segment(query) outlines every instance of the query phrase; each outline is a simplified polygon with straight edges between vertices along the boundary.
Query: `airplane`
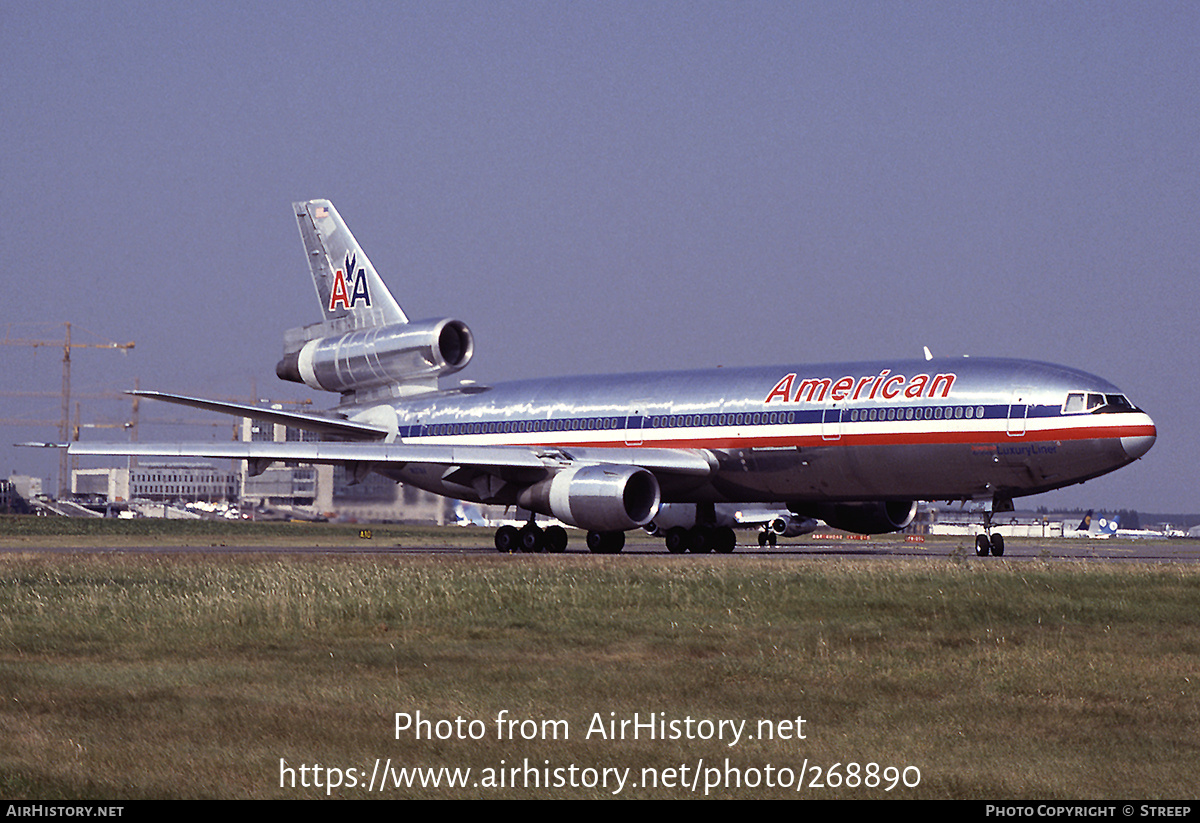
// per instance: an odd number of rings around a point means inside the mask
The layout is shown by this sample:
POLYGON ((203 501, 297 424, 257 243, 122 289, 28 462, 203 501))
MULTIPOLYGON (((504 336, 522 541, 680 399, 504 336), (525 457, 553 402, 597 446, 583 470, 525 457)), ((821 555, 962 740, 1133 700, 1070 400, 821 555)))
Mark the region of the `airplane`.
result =
MULTIPOLYGON (((488 386, 466 383, 442 389, 440 379, 463 370, 473 356, 474 338, 466 324, 453 318, 409 320, 330 201, 312 200, 292 204, 322 312, 321 321, 286 332, 278 377, 341 396, 326 413, 296 412, 148 391, 129 394, 307 430, 323 439, 314 441, 203 443, 70 443, 70 454, 243 458, 254 476, 277 460, 343 465, 359 480, 370 471, 448 497, 470 502, 517 506, 587 531, 587 548, 601 554, 621 551, 626 531, 646 526, 667 506, 693 506, 689 545, 734 546, 732 527, 715 523, 714 505, 783 502, 792 514, 860 534, 900 531, 914 519, 918 500, 979 500, 985 508, 984 531, 977 537, 977 554, 1003 554, 1003 540, 991 533, 991 512, 1012 510, 1012 500, 1095 478, 1140 459, 1157 439, 1154 421, 1108 381, 1075 369, 1034 361, 975 358, 808 364, 541 379, 488 386)), ((499 551, 564 551, 568 532, 558 525, 544 530, 532 520, 521 528, 504 524, 494 534, 499 551)))
POLYGON ((1109 519, 1102 515, 1098 518, 1094 518, 1094 510, 1088 510, 1075 530, 1066 532, 1064 536, 1074 537, 1109 538, 1116 534, 1119 528, 1120 515, 1114 515, 1109 519))
POLYGON ((1090 532, 1093 518, 1094 510, 1089 509, 1075 530, 1078 533, 1083 533, 1090 532))

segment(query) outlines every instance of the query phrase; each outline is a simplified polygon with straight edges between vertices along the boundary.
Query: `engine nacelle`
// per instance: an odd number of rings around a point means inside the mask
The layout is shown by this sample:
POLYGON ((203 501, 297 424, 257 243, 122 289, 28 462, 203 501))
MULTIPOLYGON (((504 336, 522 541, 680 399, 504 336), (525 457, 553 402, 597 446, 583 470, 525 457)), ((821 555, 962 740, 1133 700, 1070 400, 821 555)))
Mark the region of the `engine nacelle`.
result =
POLYGON ((882 534, 898 531, 908 526, 916 516, 917 502, 880 501, 878 502, 801 504, 788 506, 795 513, 818 518, 832 527, 857 534, 882 534))
POLYGON ((340 392, 348 392, 417 380, 429 380, 458 371, 467 365, 473 353, 473 337, 468 327, 459 320, 446 319, 379 326, 311 340, 295 351, 286 353, 276 366, 277 375, 282 379, 305 384, 315 389, 340 392))
POLYGON ((818 524, 813 518, 789 515, 776 517, 770 522, 769 527, 772 532, 779 536, 786 537, 797 537, 814 531, 818 524))
POLYGON ((661 498, 659 484, 653 474, 645 469, 633 466, 601 465, 586 465, 567 469, 522 491, 518 497, 518 504, 530 510, 555 517, 567 524, 597 532, 620 531, 641 527, 650 522, 657 513, 661 498))

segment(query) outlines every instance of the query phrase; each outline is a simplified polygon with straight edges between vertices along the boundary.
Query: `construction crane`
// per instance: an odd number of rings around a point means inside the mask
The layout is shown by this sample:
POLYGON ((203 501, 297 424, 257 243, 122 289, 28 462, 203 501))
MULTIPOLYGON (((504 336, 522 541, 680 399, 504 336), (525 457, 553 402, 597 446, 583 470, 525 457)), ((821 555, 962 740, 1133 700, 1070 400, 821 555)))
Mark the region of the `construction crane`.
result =
MULTIPOLYGON (((135 342, 121 343, 110 342, 90 343, 82 343, 72 342, 72 323, 61 324, 66 328, 63 340, 32 339, 12 337, 13 324, 6 325, 4 338, 0 340, 0 345, 12 345, 32 347, 63 347, 63 368, 61 402, 62 408, 59 426, 60 443, 66 443, 70 438, 70 394, 71 350, 75 348, 94 348, 119 350, 125 352, 135 347, 135 342)), ((59 462, 58 495, 61 498, 68 496, 70 482, 67 453, 65 449, 60 449, 59 462)))

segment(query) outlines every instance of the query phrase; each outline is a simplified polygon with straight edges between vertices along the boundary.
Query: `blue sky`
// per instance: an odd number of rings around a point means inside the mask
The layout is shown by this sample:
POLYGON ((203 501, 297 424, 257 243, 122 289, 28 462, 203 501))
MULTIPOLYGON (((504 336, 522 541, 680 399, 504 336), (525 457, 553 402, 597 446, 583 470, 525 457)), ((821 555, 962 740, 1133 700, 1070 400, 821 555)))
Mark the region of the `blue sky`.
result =
MULTIPOLYGON (((248 3, 0 2, 3 250, 10 263, 0 320, 14 337, 57 338, 70 320, 77 340, 136 340, 134 352, 75 351, 73 381, 85 421, 119 421, 129 404, 85 396, 133 386, 233 398, 311 396, 273 377, 284 329, 318 319, 290 202, 321 196, 333 200, 411 317, 457 316, 476 334, 476 359, 461 377, 487 382, 541 375, 919 356, 923 345, 938 353, 1046 359, 1105 376, 1156 418, 1159 442, 1142 461, 1111 476, 1032 500, 1033 504, 1200 512, 1196 308, 1200 300, 1200 5, 1193 3, 248 3)), ((58 419, 61 351, 4 347, 3 419, 58 419)), ((143 403, 143 439, 228 437, 228 428, 150 424, 201 416, 143 403)), ((54 457, 2 447, 8 470, 54 477, 54 457)), ((54 426, 8 426, 3 441, 56 438, 54 426)))

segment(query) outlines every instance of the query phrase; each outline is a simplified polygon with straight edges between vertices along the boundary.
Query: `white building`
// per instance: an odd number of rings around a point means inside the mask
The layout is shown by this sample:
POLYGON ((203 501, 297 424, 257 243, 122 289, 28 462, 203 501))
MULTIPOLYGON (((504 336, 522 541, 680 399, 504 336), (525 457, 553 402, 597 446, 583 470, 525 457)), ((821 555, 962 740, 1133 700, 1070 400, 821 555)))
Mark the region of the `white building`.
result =
MULTIPOLYGON (((443 524, 453 517, 453 502, 427 492, 400 484, 372 472, 358 482, 341 466, 317 466, 299 463, 275 462, 259 476, 249 476, 247 463, 242 462, 243 500, 253 505, 292 506, 330 517, 368 521, 418 522, 443 524)), ((315 434, 277 424, 243 419, 242 440, 274 442, 313 441, 320 439, 315 434)))
POLYGON ((126 502, 133 499, 161 502, 183 501, 236 502, 239 496, 240 478, 236 472, 209 464, 174 462, 153 463, 144 461, 134 468, 81 469, 72 472, 71 489, 73 496, 107 502, 126 502))

